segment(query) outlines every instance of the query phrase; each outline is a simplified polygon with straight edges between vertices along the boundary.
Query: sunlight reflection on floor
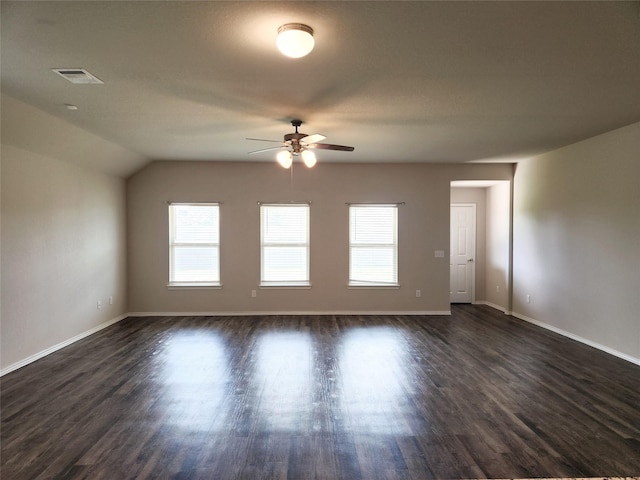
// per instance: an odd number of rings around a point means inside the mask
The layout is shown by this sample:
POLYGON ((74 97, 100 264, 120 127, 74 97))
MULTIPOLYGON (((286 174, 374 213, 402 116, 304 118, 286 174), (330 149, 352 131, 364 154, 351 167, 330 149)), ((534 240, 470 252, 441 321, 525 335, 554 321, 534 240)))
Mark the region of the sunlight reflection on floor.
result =
POLYGON ((338 362, 342 389, 341 404, 350 421, 350 430, 356 433, 379 433, 396 434, 407 433, 411 430, 398 414, 402 410, 401 402, 405 396, 404 387, 407 383, 407 350, 405 339, 396 331, 386 328, 373 327, 364 329, 357 329, 346 333, 338 351, 338 362))
POLYGON ((270 429, 288 431, 301 429, 309 422, 311 398, 312 353, 311 338, 308 333, 300 332, 276 332, 263 334, 257 341, 257 361, 254 384, 257 390, 256 395, 258 402, 256 413, 260 424, 270 429))
POLYGON ((214 430, 222 426, 226 412, 225 400, 230 379, 227 354, 223 340, 209 330, 185 330, 171 337, 166 343, 159 361, 163 363, 161 377, 166 389, 160 400, 166 416, 167 423, 191 430, 214 430))
POLYGON ((411 434, 410 421, 404 414, 409 411, 406 400, 411 388, 409 348, 401 332, 386 327, 368 327, 347 329, 339 344, 321 354, 312 336, 307 332, 285 330, 264 333, 256 337, 249 355, 238 365, 232 366, 231 352, 225 346, 224 339, 210 330, 184 330, 171 336, 164 344, 157 359, 161 371, 159 379, 165 388, 157 406, 163 408, 162 421, 185 430, 196 432, 234 430, 239 434, 253 428, 262 431, 376 434, 411 434), (243 370, 242 380, 231 385, 232 368, 243 370), (335 365, 328 371, 321 363, 329 360, 335 365))

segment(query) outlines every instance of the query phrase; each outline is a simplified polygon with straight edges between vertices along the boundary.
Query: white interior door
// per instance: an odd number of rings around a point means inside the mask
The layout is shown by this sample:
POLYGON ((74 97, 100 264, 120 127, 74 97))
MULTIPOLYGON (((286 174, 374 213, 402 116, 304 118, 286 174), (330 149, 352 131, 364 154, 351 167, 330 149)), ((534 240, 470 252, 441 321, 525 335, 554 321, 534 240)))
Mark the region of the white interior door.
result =
POLYGON ((450 303, 473 303, 473 297, 475 278, 475 252, 476 230, 476 204, 451 204, 450 237, 450 303))

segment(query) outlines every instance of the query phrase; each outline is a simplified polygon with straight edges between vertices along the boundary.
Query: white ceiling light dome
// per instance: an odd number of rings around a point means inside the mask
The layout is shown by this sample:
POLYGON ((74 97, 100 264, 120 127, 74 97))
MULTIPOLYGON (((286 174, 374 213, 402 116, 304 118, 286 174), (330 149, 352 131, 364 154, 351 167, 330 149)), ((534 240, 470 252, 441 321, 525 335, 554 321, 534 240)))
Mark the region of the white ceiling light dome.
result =
POLYGON ((280 165, 285 169, 291 167, 293 158, 293 154, 288 150, 284 150, 280 152, 279 152, 276 157, 280 165))
POLYGON ((315 154, 311 151, 306 149, 301 152, 301 154, 303 161, 308 168, 312 168, 316 163, 317 160, 315 154))
POLYGON ((313 29, 307 25, 298 23, 291 23, 283 25, 278 28, 278 34, 276 44, 281 53, 292 58, 300 58, 305 56, 313 50, 315 43, 313 35, 313 29))

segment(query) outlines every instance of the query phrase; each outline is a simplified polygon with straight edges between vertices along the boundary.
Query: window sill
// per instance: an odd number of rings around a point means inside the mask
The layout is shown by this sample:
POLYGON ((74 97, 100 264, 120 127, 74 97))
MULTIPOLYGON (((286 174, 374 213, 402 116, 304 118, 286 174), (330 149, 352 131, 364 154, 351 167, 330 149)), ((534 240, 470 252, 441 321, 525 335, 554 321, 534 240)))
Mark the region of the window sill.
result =
POLYGON ((401 284, 383 284, 355 283, 350 283, 346 286, 350 289, 399 289, 401 284))
POLYGON ((306 282, 262 282, 259 286, 260 289, 311 289, 311 284, 306 282))
POLYGON ((222 283, 206 283, 184 282, 179 282, 175 283, 171 283, 167 284, 167 290, 183 290, 192 289, 190 290, 199 289, 207 290, 214 289, 222 289, 222 283))

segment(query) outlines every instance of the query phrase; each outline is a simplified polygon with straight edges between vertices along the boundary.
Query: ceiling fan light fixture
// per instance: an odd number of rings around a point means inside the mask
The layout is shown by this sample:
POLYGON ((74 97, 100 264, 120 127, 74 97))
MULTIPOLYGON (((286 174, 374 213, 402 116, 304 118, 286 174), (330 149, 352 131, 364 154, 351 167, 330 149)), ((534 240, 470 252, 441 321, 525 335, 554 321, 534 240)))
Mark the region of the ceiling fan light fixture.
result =
POLYGON ((313 151, 307 150, 303 150, 301 153, 302 159, 305 164, 308 168, 312 168, 316 163, 317 160, 315 155, 313 151))
POLYGON ((290 168, 292 164, 293 155, 292 154, 289 150, 283 150, 277 154, 276 158, 279 164, 284 168, 290 168))
POLYGON ((291 23, 282 25, 278 29, 276 44, 281 53, 292 58, 300 58, 305 56, 313 50, 315 43, 313 35, 313 29, 307 25, 298 23, 291 23))

